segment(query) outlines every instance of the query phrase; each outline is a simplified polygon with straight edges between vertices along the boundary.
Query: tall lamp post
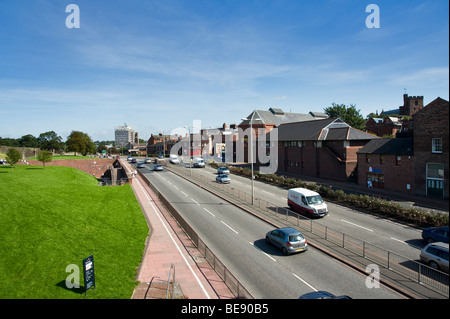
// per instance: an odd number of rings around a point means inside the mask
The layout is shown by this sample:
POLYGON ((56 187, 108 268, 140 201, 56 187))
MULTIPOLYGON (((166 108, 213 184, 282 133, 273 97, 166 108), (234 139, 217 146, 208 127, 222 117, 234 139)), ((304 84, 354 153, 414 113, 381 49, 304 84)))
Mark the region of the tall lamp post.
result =
POLYGON ((191 158, 190 147, 191 149, 190 134, 190 127, 188 126, 183 127, 186 128, 188 131, 188 150, 189 160, 190 176, 192 176, 191 158))
MULTIPOLYGON (((250 140, 251 140, 250 145, 250 149, 251 173, 251 196, 252 206, 254 203, 254 177, 253 158, 253 121, 262 120, 259 118, 254 118, 255 111, 254 113, 253 111, 250 121, 250 130, 251 128, 250 136, 250 140)), ((241 120, 246 121, 250 120, 247 118, 242 118, 241 120)))

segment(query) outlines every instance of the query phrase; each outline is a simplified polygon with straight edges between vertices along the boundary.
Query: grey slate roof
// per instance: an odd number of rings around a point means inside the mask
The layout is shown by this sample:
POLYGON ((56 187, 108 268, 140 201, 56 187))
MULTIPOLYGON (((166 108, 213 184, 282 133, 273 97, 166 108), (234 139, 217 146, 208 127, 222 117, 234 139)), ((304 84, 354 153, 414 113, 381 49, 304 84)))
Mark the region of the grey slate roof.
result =
POLYGON ((370 154, 393 155, 414 155, 414 145, 413 138, 393 138, 391 139, 375 139, 366 144, 363 148, 358 151, 358 153, 370 154))
POLYGON ((241 121, 240 125, 250 124, 250 120, 253 116, 254 119, 253 124, 272 124, 278 126, 284 123, 288 123, 315 120, 319 120, 313 115, 320 112, 311 112, 308 114, 285 112, 278 108, 271 108, 268 110, 254 110, 247 118, 248 120, 241 121))
POLYGON ((353 128, 343 121, 344 120, 333 118, 329 118, 325 119, 282 124, 278 128, 278 141, 304 141, 335 140, 367 140, 378 139, 378 137, 372 135, 353 128))

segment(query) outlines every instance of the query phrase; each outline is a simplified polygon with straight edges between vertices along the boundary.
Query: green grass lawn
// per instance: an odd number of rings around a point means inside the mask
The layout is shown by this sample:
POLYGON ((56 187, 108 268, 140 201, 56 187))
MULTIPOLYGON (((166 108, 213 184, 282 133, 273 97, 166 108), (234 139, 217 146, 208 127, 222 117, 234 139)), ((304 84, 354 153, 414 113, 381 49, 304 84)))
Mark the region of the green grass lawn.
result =
POLYGON ((97 186, 97 180, 82 171, 67 167, 16 166, 12 172, 9 166, 0 166, 0 298, 62 298, 66 299, 101 298, 130 298, 136 285, 135 278, 143 254, 145 242, 148 232, 148 226, 130 185, 106 187, 97 186), (96 287, 92 288, 84 296, 84 289, 82 259, 94 254, 96 287), (66 278, 72 273, 66 271, 66 267, 71 264, 77 265, 80 270, 80 289, 68 289, 65 284, 66 278))

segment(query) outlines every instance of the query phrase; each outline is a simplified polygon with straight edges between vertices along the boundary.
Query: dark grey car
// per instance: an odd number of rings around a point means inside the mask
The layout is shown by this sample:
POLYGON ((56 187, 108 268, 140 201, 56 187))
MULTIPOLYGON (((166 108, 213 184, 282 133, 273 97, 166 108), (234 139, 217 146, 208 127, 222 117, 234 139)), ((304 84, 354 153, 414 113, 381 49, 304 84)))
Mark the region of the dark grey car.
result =
POLYGON ((285 255, 288 255, 292 253, 305 251, 308 249, 307 242, 305 238, 302 233, 295 229, 290 227, 284 227, 286 228, 281 228, 271 231, 266 234, 266 242, 274 245, 278 247, 282 250, 285 255))

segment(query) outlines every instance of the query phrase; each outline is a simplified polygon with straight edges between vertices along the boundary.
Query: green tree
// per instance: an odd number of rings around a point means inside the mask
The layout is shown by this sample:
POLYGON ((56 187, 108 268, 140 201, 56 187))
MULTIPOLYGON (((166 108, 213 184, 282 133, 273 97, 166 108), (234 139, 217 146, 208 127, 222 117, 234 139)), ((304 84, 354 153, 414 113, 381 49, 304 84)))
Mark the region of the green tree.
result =
POLYGON ((352 127, 361 130, 365 130, 365 121, 363 117, 360 113, 360 110, 357 110, 355 105, 351 104, 348 108, 345 104, 340 104, 332 103, 332 106, 324 109, 324 111, 329 117, 334 118, 340 118, 352 127))
POLYGON ((6 158, 7 162, 11 165, 11 172, 13 172, 13 168, 16 163, 20 160, 22 156, 18 150, 13 148, 9 148, 6 154, 6 158))
POLYGON ((40 146, 41 150, 46 150, 50 151, 54 150, 56 151, 60 150, 64 148, 64 144, 61 137, 57 135, 54 131, 48 131, 50 132, 41 133, 38 138, 39 144, 39 148, 40 146))
POLYGON ((52 160, 52 155, 49 151, 43 150, 44 151, 40 151, 37 156, 37 160, 42 162, 43 164, 44 169, 45 167, 45 163, 47 162, 51 162, 52 160))
POLYGON ((28 134, 23 136, 19 139, 18 140, 19 145, 22 147, 38 148, 39 146, 39 139, 30 134, 28 134))
POLYGON ((77 151, 78 152, 80 153, 84 156, 88 154, 89 153, 94 153, 96 152, 96 148, 94 143, 89 136, 85 133, 78 131, 72 131, 70 135, 69 135, 67 139, 66 144, 68 151, 74 151, 76 156, 77 151))

